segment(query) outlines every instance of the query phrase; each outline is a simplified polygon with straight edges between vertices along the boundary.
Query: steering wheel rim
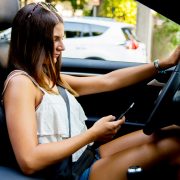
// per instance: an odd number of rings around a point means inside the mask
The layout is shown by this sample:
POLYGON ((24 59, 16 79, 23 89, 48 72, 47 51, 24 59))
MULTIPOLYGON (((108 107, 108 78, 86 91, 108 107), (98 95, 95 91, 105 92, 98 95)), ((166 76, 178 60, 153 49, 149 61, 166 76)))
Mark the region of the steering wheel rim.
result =
MULTIPOLYGON (((162 121, 164 120, 159 120, 157 119, 159 114, 162 113, 163 108, 167 103, 172 101, 173 97, 178 89, 179 89, 180 85, 180 62, 175 68, 172 73, 169 79, 161 91, 161 92, 157 98, 155 102, 155 105, 143 129, 144 134, 149 135, 153 133, 156 130, 162 127, 162 121)), ((173 124, 172 122, 168 122, 169 124, 167 125, 173 124)))

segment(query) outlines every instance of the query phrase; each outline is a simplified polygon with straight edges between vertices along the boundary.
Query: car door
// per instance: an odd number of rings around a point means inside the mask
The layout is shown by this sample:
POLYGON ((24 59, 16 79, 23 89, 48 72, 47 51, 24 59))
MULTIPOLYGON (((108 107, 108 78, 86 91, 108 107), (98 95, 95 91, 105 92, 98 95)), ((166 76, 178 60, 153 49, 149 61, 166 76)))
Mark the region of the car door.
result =
MULTIPOLYGON (((173 70, 173 68, 167 70, 165 74, 158 74, 155 78, 147 80, 135 85, 130 86, 126 88, 110 92, 94 94, 92 95, 81 96, 77 98, 80 103, 83 107, 88 118, 87 124, 89 128, 96 121, 102 117, 111 114, 117 116, 119 116, 133 101, 135 104, 131 111, 127 115, 125 124, 118 134, 122 134, 143 128, 154 106, 155 101, 162 88, 167 81, 173 70)), ((114 70, 129 67, 141 65, 144 63, 119 62, 113 61, 92 60, 90 59, 83 60, 85 59, 79 59, 63 58, 62 69, 62 73, 68 74, 76 76, 91 76, 104 74, 114 70)), ((168 116, 172 116, 171 112, 168 116)), ((170 109, 171 105, 168 108, 170 109)))

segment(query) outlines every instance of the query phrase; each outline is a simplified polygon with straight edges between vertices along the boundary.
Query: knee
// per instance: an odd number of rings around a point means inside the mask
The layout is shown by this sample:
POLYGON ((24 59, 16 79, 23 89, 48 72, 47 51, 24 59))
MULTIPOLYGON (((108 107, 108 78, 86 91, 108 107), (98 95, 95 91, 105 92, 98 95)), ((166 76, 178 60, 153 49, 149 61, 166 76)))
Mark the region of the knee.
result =
POLYGON ((156 132, 156 133, 153 134, 154 141, 159 141, 163 139, 169 139, 169 137, 171 142, 171 140, 174 141, 177 143, 179 142, 176 142, 180 137, 180 126, 172 125, 167 127, 161 129, 161 130, 156 132))
POLYGON ((174 136, 170 136, 172 137, 169 137, 162 139, 161 140, 157 142, 157 147, 161 147, 159 148, 165 153, 169 155, 174 155, 172 156, 176 155, 176 156, 180 155, 180 144, 179 137, 174 136))

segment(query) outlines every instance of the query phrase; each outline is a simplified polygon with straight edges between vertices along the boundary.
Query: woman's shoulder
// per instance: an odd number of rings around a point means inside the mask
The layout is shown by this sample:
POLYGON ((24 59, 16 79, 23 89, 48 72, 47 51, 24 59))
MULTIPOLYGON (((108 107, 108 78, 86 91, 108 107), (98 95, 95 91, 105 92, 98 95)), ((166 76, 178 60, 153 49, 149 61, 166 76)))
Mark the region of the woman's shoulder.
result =
POLYGON ((19 71, 15 72, 14 71, 12 72, 8 75, 6 80, 4 84, 4 89, 2 94, 7 90, 5 89, 10 88, 15 90, 15 89, 20 91, 21 93, 23 89, 27 89, 28 88, 30 90, 34 90, 32 89, 36 86, 33 84, 36 84, 32 78, 25 72, 23 71, 24 72, 19 71))
POLYGON ((15 76, 8 81, 6 86, 5 87, 4 92, 8 90, 14 93, 16 92, 16 96, 18 94, 22 94, 24 92, 29 93, 33 93, 33 92, 35 89, 35 87, 33 83, 30 78, 22 74, 21 75, 15 76))
POLYGON ((33 85, 33 83, 31 79, 27 76, 24 74, 20 74, 16 76, 15 76, 10 79, 9 78, 8 84, 15 85, 20 87, 29 86, 33 85))

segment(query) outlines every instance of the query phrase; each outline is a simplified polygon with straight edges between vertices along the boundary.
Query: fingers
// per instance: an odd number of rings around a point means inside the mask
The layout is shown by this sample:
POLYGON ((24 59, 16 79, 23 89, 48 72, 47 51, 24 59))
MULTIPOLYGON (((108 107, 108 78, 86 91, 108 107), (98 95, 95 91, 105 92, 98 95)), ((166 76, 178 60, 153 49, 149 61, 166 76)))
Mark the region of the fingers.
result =
POLYGON ((116 118, 116 117, 112 115, 107 115, 109 116, 106 116, 102 118, 103 120, 103 121, 107 122, 112 121, 117 122, 118 125, 119 123, 122 124, 125 122, 125 117, 122 118, 118 120, 114 121, 116 118))
POLYGON ((105 139, 112 139, 112 136, 113 138, 121 127, 122 123, 123 125, 125 121, 125 117, 124 117, 121 119, 114 121, 115 120, 115 116, 111 115, 107 116, 106 116, 102 118, 98 121, 96 121, 96 122, 91 129, 93 128, 94 133, 92 133, 97 135, 95 137, 100 140, 105 139))
POLYGON ((104 117, 103 116, 103 120, 106 122, 110 121, 114 121, 115 120, 115 116, 111 115, 109 115, 104 117))
POLYGON ((122 118, 116 121, 119 125, 121 125, 125 123, 125 116, 122 117, 122 118))
POLYGON ((172 54, 173 55, 169 58, 173 59, 171 60, 175 62, 173 63, 176 64, 180 62, 180 46, 179 44, 172 54))
POLYGON ((178 56, 179 54, 178 58, 180 63, 180 46, 179 44, 177 50, 178 48, 177 52, 178 50, 178 56))
POLYGON ((110 116, 106 116, 102 118, 102 121, 107 122, 111 122, 109 123, 113 125, 113 127, 115 127, 115 128, 120 126, 125 123, 125 117, 122 118, 118 120, 114 121, 115 120, 115 116, 109 115, 110 116))
POLYGON ((116 121, 111 122, 109 122, 113 124, 112 131, 113 134, 115 135, 121 127, 121 124, 122 126, 125 122, 125 117, 123 117, 123 118, 116 121))

